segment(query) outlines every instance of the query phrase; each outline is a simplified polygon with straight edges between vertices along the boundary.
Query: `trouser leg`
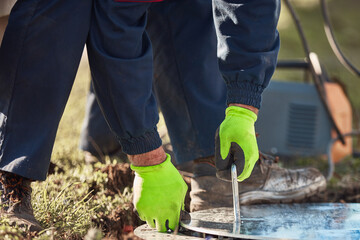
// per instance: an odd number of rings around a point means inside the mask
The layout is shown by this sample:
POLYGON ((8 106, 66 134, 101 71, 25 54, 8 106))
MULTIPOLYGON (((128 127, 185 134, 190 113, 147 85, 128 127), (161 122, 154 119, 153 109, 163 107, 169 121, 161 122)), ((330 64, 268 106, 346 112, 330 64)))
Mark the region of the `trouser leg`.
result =
POLYGON ((93 155, 99 158, 100 157, 112 154, 118 151, 121 147, 114 133, 110 129, 107 123, 97 102, 96 97, 92 84, 90 84, 90 89, 88 93, 87 98, 85 116, 80 136, 80 144, 79 146, 81 150, 89 152, 93 155))
POLYGON ((88 46, 88 52, 94 87, 98 100, 100 106, 110 126, 120 142, 125 153, 133 155, 148 152, 161 146, 161 140, 157 132, 156 125, 158 121, 158 113, 155 98, 152 92, 152 78, 153 74, 152 53, 151 43, 145 31, 145 27, 147 20, 147 10, 151 4, 147 3, 136 3, 116 2, 112 0, 95 0, 94 5, 94 16, 89 37, 88 46))
MULTIPOLYGON (((183 163, 201 157, 212 155, 214 150, 214 133, 224 116, 225 104, 225 86, 218 70, 216 54, 216 39, 211 12, 211 0, 189 0, 181 1, 169 0, 163 3, 153 4, 149 11, 148 31, 154 47, 154 55, 155 77, 154 85, 161 109, 164 115, 178 163, 183 163)), ((117 143, 114 135, 109 131, 106 123, 101 115, 93 94, 90 92, 88 100, 88 109, 84 124, 81 143, 81 149, 94 151, 90 138, 94 139, 101 149, 105 149, 106 144, 112 146, 117 143)))
POLYGON ((214 154, 214 138, 216 129, 224 118, 226 90, 219 71, 216 53, 217 45, 210 0, 168 0, 163 3, 155 4, 150 8, 149 15, 148 31, 153 44, 155 54, 154 61, 155 76, 154 83, 156 93, 161 110, 164 116, 175 155, 178 163, 184 163, 195 159, 209 156, 214 154))
POLYGON ((280 45, 279 35, 276 28, 280 12, 280 0, 258 0, 254 1, 242 0, 212 0, 214 8, 213 12, 218 39, 218 56, 220 69, 227 86, 227 103, 238 103, 250 105, 260 109, 262 92, 266 88, 275 69, 280 45))
POLYGON ((88 0, 18 0, 11 13, 0 51, 0 144, 1 148, 0 161, 1 170, 11 172, 33 180, 45 180, 57 128, 70 92, 88 33, 92 2, 88 0))

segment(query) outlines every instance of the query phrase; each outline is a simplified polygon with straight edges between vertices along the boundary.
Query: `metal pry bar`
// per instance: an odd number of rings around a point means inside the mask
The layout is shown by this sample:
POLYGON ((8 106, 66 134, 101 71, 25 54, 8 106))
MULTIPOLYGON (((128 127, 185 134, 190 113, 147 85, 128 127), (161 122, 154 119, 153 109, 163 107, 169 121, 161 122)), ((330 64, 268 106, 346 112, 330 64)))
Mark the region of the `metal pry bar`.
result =
POLYGON ((239 223, 241 222, 240 215, 240 208, 239 197, 239 193, 237 177, 237 169, 235 164, 232 164, 231 167, 231 173, 232 185, 233 201, 234 211, 235 223, 239 223))

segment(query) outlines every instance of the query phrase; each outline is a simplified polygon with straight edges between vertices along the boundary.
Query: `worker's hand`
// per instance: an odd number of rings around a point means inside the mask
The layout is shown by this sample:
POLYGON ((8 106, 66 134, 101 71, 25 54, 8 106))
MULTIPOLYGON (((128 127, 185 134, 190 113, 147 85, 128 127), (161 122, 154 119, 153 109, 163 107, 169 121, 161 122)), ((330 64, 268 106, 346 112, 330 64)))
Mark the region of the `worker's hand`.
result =
POLYGON ((166 160, 161 164, 152 166, 140 167, 131 165, 131 169, 135 171, 135 176, 133 188, 134 194, 134 205, 140 218, 144 221, 146 221, 149 226, 156 229, 161 232, 165 232, 169 229, 174 230, 178 226, 180 215, 180 211, 184 209, 184 201, 187 190, 187 186, 182 177, 171 162, 170 155, 167 154, 166 160))
POLYGON ((255 164, 259 157, 259 153, 256 138, 254 126, 257 116, 255 113, 250 110, 236 106, 231 106, 226 109, 226 115, 225 119, 221 124, 216 133, 215 160, 217 171, 217 176, 222 179, 226 180, 230 180, 230 169, 233 162, 237 165, 238 175, 238 181, 242 181, 249 177, 255 164))

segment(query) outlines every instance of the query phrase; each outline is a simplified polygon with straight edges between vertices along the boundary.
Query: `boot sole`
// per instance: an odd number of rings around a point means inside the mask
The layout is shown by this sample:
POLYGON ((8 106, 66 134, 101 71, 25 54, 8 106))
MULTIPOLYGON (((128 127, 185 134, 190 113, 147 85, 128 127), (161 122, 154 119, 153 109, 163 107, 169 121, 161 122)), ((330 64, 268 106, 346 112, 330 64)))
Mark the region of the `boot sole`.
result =
POLYGON ((269 204, 270 203, 291 203, 299 201, 325 190, 326 188, 326 180, 324 179, 321 181, 319 181, 308 186, 298 189, 294 191, 281 192, 259 191, 253 191, 247 192, 240 194, 240 204, 245 205, 265 203, 269 204))
POLYGON ((9 225, 12 226, 16 226, 24 230, 25 231, 35 232, 39 232, 43 230, 38 221, 32 215, 28 214, 18 214, 8 213, 4 213, 4 217, 9 221, 9 225))

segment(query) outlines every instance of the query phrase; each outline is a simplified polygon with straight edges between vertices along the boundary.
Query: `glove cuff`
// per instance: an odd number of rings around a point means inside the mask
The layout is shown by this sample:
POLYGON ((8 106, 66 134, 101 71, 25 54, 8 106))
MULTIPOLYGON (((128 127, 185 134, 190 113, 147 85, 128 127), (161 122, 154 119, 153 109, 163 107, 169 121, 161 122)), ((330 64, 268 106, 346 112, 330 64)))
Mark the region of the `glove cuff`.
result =
POLYGON ((226 116, 232 116, 245 117, 249 118, 254 121, 255 123, 257 119, 257 115, 252 111, 248 109, 242 107, 236 106, 231 106, 226 108, 226 113, 225 111, 226 116))
POLYGON ((161 169, 168 168, 170 164, 171 165, 172 165, 171 160, 171 156, 168 154, 165 155, 167 156, 165 160, 165 161, 161 163, 156 165, 146 166, 135 166, 132 164, 131 163, 130 168, 134 171, 139 174, 144 173, 152 172, 154 171, 158 171, 161 169))

